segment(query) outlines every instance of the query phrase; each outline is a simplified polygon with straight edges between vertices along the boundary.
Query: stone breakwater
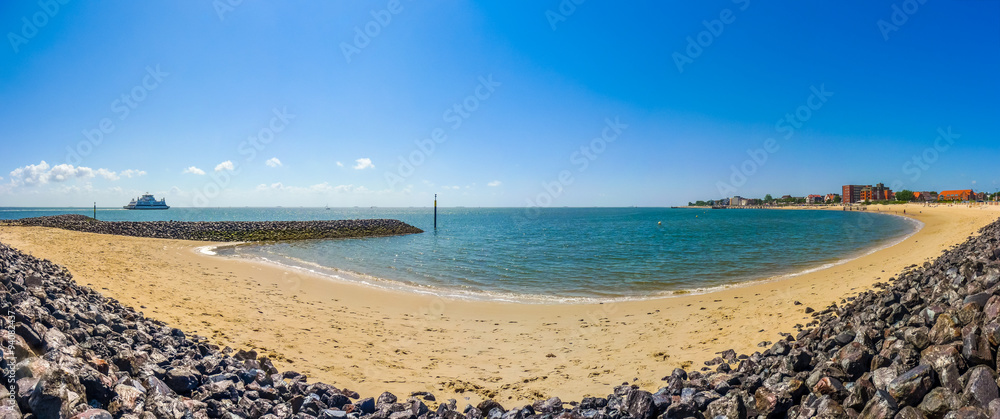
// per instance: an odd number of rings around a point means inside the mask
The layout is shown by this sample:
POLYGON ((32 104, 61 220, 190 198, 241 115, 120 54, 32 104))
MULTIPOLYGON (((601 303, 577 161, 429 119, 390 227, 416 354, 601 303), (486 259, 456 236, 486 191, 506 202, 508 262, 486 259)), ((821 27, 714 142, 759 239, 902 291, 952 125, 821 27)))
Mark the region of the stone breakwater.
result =
POLYGON ((65 269, 0 244, 0 300, 13 320, 13 332, 2 344, 6 389, 0 389, 0 401, 12 396, 15 403, 0 408, 0 417, 145 418, 232 418, 511 419, 608 419, 789 417, 898 418, 1000 418, 997 354, 1000 329, 1000 221, 982 229, 981 234, 945 252, 935 262, 909 268, 898 277, 836 305, 812 311, 813 319, 805 328, 774 343, 761 343, 767 349, 747 356, 725 350, 698 371, 674 370, 655 394, 623 383, 605 397, 590 397, 567 403, 555 397, 525 406, 504 406, 493 400, 463 407, 453 400, 439 402, 431 393, 417 392, 399 397, 388 392, 372 398, 322 383, 311 383, 299 372, 278 372, 267 357, 217 346, 152 319, 75 282, 65 269))
POLYGON ((382 219, 338 220, 330 221, 240 221, 194 222, 161 221, 141 222, 109 222, 96 220, 90 217, 74 214, 8 220, 7 225, 51 227, 84 232, 142 237, 224 242, 241 241, 271 241, 315 239, 371 237, 421 233, 424 231, 398 220, 382 219))

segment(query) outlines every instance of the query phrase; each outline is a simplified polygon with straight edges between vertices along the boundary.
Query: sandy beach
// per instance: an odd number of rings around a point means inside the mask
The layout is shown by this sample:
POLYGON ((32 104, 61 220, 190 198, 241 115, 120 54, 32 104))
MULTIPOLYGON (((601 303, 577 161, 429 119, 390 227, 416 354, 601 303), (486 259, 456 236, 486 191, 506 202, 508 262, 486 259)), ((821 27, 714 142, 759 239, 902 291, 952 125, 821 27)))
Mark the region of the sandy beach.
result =
POLYGON ((779 332, 793 332, 795 325, 810 322, 806 307, 820 309, 889 279, 908 266, 930 260, 1000 216, 1000 207, 928 206, 871 207, 868 211, 901 212, 924 223, 924 228, 902 243, 830 268, 788 278, 754 283, 699 295, 683 295, 652 300, 598 304, 526 304, 456 300, 339 282, 269 265, 202 254, 197 248, 211 244, 204 242, 112 236, 36 227, 0 227, 0 240, 23 251, 68 267, 79 284, 87 285, 152 317, 234 349, 253 349, 273 357, 278 368, 299 371, 316 380, 372 396, 388 390, 403 397, 414 391, 431 391, 440 401, 451 398, 474 403, 488 396, 509 407, 552 396, 569 399, 610 394, 613 386, 627 381, 654 392, 674 367, 697 369, 718 352, 731 348, 742 354, 758 351, 757 342, 779 340, 779 332))

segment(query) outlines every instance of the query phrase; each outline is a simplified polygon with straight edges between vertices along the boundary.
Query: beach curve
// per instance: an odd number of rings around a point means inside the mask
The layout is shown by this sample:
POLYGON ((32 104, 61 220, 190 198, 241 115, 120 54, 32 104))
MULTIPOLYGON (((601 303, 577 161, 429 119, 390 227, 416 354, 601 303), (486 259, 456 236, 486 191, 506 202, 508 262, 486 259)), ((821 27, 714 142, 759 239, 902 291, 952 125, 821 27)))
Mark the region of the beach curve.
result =
POLYGON ((652 390, 674 366, 692 366, 715 357, 714 352, 731 348, 744 354, 757 350, 756 341, 775 340, 798 324, 809 321, 804 307, 820 308, 866 289, 906 268, 937 256, 941 251, 964 240, 980 227, 996 219, 996 211, 956 207, 929 208, 910 206, 926 227, 900 244, 831 268, 790 279, 669 299, 605 304, 523 306, 506 303, 457 301, 343 284, 331 288, 329 281, 279 269, 200 255, 193 249, 206 243, 108 236, 40 228, 0 227, 0 241, 68 267, 78 281, 175 326, 207 336, 219 344, 274 353, 281 369, 296 369, 316 379, 369 394, 426 390, 442 397, 469 398, 471 402, 486 397, 526 403, 548 395, 572 397, 607 394, 613 386, 626 380, 652 390))

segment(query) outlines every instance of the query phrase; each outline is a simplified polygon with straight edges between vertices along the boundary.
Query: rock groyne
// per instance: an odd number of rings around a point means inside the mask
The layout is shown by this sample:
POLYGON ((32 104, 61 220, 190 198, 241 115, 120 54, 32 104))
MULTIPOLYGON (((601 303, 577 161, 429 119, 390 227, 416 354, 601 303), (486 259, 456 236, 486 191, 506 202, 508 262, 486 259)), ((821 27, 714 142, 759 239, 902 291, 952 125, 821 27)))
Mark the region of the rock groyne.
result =
POLYGON ((273 241, 315 239, 373 237, 422 233, 422 230, 398 220, 384 219, 335 220, 327 221, 226 221, 204 222, 156 221, 133 222, 119 221, 101 221, 82 215, 68 214, 62 215, 20 219, 7 221, 6 225, 48 227, 94 233, 141 237, 223 242, 244 241, 273 241))

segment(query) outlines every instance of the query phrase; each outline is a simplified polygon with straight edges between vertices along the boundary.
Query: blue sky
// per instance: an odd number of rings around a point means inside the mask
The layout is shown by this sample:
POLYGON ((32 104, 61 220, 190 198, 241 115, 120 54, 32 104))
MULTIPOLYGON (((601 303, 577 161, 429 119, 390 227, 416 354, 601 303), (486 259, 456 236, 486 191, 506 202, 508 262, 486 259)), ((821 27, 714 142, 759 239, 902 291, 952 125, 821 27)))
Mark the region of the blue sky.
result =
POLYGON ((461 2, 457 1, 277 2, 221 0, 210 2, 94 2, 45 0, 0 3, 0 28, 7 42, 0 46, 0 145, 0 206, 116 206, 147 190, 177 206, 424 206, 438 193, 443 206, 667 206, 730 195, 752 196, 838 192, 842 184, 884 183, 912 190, 971 189, 993 191, 1000 187, 1000 124, 1000 2, 938 0, 768 3, 751 1, 648 2, 564 1, 461 2))

